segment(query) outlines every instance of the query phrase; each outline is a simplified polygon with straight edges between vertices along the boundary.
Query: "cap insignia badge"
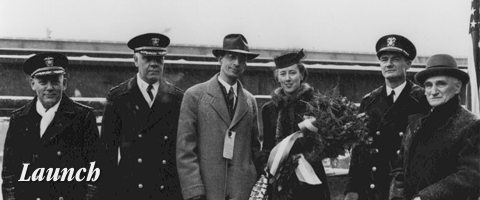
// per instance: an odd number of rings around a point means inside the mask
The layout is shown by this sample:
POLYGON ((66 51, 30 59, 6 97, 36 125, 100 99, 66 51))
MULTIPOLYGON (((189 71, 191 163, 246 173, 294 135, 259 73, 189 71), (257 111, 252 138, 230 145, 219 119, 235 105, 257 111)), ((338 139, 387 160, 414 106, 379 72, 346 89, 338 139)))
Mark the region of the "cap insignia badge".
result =
POLYGON ((152 45, 155 46, 159 46, 160 40, 160 38, 152 38, 151 41, 152 41, 152 45))
POLYGON ((395 46, 396 38, 394 37, 389 37, 387 40, 387 46, 390 47, 394 47, 395 46))
POLYGON ((46 57, 44 60, 47 67, 53 67, 54 65, 54 58, 52 57, 46 57))

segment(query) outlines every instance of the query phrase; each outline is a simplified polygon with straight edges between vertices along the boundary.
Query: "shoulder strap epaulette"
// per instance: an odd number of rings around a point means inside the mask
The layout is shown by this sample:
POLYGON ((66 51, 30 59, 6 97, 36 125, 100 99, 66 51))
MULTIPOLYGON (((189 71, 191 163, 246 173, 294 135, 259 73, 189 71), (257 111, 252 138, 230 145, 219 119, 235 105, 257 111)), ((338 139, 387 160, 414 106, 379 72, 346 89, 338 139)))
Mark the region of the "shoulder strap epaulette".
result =
POLYGON ((118 85, 113 87, 109 90, 107 98, 111 99, 112 98, 117 97, 115 96, 120 96, 128 91, 128 81, 126 81, 118 85))

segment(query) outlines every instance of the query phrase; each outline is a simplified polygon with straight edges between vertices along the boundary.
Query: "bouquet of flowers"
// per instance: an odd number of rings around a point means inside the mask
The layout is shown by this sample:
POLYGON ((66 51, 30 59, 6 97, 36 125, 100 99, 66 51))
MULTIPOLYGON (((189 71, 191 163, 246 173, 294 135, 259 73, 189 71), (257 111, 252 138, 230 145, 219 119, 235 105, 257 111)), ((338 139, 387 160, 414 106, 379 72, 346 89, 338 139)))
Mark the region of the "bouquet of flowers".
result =
POLYGON ((305 137, 312 137, 320 142, 317 153, 323 154, 319 157, 326 158, 335 158, 340 155, 344 155, 349 148, 356 142, 364 142, 367 136, 368 131, 366 126, 368 118, 365 113, 359 113, 359 108, 345 97, 333 94, 326 95, 316 92, 311 101, 306 102, 308 109, 307 115, 314 117, 316 120, 311 123, 318 129, 317 133, 305 131, 305 137))
POLYGON ((321 160, 324 158, 335 158, 346 153, 350 149, 352 145, 358 142, 364 142, 368 134, 366 126, 367 120, 367 116, 363 113, 359 113, 359 108, 353 103, 346 98, 338 95, 324 95, 317 92, 310 101, 303 101, 307 106, 307 111, 305 114, 305 120, 299 124, 300 130, 286 137, 272 149, 269 159, 274 157, 272 166, 268 165, 267 176, 262 175, 253 189, 251 193, 250 200, 267 199, 269 195, 272 199, 281 200, 289 200, 294 199, 293 188, 295 188, 303 182, 312 185, 321 184, 321 180, 301 180, 301 177, 314 177, 318 178, 317 174, 309 172, 302 173, 300 169, 304 169, 309 166, 314 170, 312 166, 322 165, 321 160), (281 159, 277 160, 277 155, 281 155, 281 159), (295 176, 299 181, 293 181, 295 176), (297 167, 302 164, 303 167, 297 167), (307 162, 300 162, 302 160, 307 162))
POLYGON ((293 188, 300 184, 298 181, 292 181, 296 174, 296 170, 299 164, 300 154, 304 157, 306 161, 313 165, 321 164, 321 160, 325 158, 336 158, 340 155, 344 155, 349 150, 353 144, 358 143, 365 142, 368 133, 366 125, 368 119, 366 113, 359 113, 359 109, 354 103, 349 101, 347 98, 332 94, 324 95, 316 92, 313 98, 308 102, 304 102, 307 106, 306 119, 299 125, 301 129, 299 132, 304 136, 297 139, 291 149, 287 158, 281 163, 275 176, 275 181, 272 182, 271 187, 277 190, 272 195, 273 199, 284 200, 289 200, 293 199, 293 188))

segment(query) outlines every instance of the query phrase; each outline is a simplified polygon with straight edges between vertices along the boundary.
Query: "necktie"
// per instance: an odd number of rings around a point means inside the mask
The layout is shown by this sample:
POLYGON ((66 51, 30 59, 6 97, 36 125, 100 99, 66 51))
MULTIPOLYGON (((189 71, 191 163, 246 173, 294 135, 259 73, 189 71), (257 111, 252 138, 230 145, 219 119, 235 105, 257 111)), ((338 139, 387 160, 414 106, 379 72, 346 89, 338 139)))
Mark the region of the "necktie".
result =
POLYGON ((389 103, 389 105, 393 105, 394 101, 394 97, 395 93, 393 89, 388 97, 389 103))
POLYGON ((234 94, 233 87, 230 87, 230 89, 227 95, 227 106, 229 110, 230 117, 232 117, 234 112, 234 94))
POLYGON ((149 86, 147 88, 147 92, 149 96, 150 100, 153 100, 154 97, 152 91, 153 87, 150 83, 149 86))

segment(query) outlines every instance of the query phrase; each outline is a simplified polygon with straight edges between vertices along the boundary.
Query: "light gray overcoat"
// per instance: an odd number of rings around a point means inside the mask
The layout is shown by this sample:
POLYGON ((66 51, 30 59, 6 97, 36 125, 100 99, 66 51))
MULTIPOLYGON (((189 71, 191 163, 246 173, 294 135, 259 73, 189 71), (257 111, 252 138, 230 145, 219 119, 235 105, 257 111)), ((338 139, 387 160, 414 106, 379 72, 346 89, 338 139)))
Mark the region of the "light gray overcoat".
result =
POLYGON ((251 190, 256 180, 256 172, 253 160, 253 154, 259 151, 260 145, 258 138, 257 108, 256 101, 252 94, 245 90, 239 81, 235 113, 232 120, 230 119, 225 100, 219 84, 217 74, 209 80, 191 87, 185 92, 181 107, 178 127, 176 155, 177 165, 183 197, 187 199, 200 195, 206 195, 208 200, 223 200, 227 199, 238 200, 247 200, 251 190), (228 131, 236 132, 232 159, 228 160, 223 157, 224 141, 228 131))

